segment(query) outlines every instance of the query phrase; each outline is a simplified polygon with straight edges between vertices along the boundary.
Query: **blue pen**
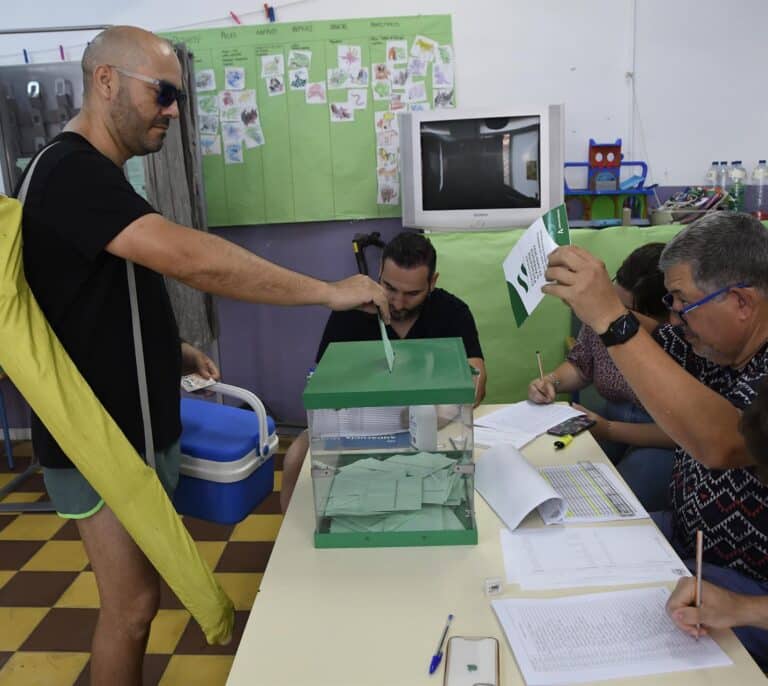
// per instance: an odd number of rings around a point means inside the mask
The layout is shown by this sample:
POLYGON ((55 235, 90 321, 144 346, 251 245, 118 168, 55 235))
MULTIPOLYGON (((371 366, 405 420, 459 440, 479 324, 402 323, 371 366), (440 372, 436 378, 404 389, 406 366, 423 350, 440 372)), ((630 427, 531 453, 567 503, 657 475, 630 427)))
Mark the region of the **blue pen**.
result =
POLYGON ((453 618, 453 614, 449 614, 447 620, 445 627, 437 646, 436 651, 431 660, 429 668, 429 675, 433 674, 437 669, 441 662, 443 655, 443 647, 451 622, 453 618))

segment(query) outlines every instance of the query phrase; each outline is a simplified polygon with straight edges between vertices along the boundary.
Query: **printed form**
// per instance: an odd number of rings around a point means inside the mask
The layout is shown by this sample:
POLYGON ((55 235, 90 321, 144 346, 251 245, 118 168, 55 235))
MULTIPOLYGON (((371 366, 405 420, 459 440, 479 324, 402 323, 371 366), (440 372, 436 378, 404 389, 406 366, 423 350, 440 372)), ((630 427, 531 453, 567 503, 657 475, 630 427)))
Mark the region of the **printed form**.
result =
POLYGON ((553 599, 505 599, 492 601, 492 606, 501 624, 527 686, 551 686, 731 665, 732 661, 709 636, 702 636, 698 641, 676 627, 664 610, 669 594, 668 589, 658 587, 615 592, 570 596, 553 599))

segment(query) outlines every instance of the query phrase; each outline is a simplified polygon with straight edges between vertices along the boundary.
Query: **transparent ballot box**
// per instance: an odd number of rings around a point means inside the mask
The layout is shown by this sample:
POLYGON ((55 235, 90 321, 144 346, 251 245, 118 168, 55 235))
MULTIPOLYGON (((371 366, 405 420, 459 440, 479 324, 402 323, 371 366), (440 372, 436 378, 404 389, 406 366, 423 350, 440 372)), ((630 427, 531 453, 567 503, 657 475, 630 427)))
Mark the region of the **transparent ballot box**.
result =
POLYGON ((333 343, 327 349, 302 395, 308 418, 315 515, 315 547, 346 547, 477 544, 474 504, 474 478, 472 416, 474 385, 462 340, 458 338, 392 341, 395 357, 392 372, 388 367, 381 341, 333 343))

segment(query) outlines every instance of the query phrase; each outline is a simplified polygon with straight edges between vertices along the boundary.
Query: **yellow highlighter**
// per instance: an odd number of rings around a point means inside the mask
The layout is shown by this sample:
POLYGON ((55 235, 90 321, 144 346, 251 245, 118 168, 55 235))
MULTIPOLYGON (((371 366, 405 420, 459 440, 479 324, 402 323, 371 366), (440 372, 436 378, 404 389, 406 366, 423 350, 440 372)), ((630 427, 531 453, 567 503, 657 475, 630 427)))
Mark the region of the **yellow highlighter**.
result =
POLYGON ((557 451, 563 449, 570 444, 573 440, 574 436, 569 434, 563 436, 558 440, 554 441, 554 446, 557 451))

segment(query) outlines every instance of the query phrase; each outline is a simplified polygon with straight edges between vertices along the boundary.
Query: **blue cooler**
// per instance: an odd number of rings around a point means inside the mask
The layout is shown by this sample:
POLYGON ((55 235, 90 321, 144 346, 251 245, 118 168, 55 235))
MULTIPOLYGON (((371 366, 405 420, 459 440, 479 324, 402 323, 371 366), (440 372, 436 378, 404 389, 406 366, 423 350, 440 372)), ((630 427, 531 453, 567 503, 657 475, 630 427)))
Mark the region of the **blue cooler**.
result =
POLYGON ((274 422, 266 413, 262 403, 253 393, 237 387, 217 383, 206 390, 237 398, 250 405, 253 411, 193 398, 181 398, 182 435, 180 440, 182 456, 179 482, 173 498, 178 513, 224 524, 232 524, 241 521, 274 489, 274 462, 272 456, 278 444, 274 422))

